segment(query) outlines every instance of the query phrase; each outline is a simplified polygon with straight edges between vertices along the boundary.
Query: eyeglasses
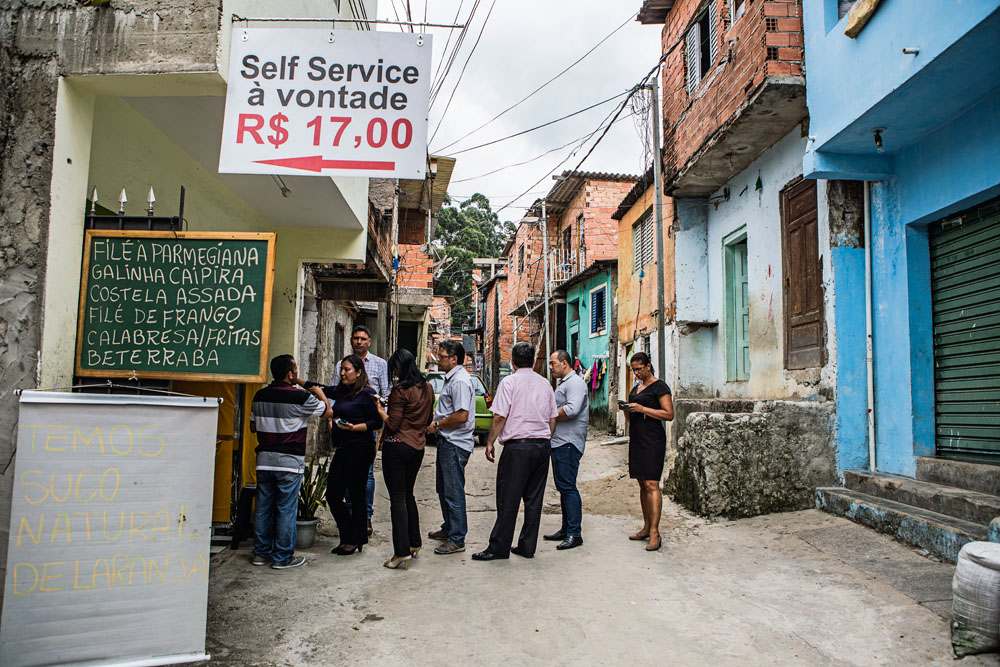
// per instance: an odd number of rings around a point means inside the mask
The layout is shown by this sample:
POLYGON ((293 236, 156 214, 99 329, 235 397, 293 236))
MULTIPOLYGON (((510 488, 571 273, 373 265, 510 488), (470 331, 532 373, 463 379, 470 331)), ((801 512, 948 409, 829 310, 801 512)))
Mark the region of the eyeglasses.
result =
POLYGON ((636 367, 631 365, 631 369, 633 373, 638 373, 644 371, 646 367, 644 366, 636 367))

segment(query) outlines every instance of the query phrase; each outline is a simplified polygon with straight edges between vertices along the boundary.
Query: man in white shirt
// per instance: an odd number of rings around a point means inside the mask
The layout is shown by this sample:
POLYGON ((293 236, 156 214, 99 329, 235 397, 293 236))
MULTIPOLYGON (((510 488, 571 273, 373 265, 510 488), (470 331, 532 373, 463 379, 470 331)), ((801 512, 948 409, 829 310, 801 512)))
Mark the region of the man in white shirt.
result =
POLYGON ((545 540, 561 542, 556 548, 562 550, 574 548, 583 544, 581 527, 582 519, 582 502, 576 483, 579 466, 584 450, 589 419, 589 402, 587 385, 583 378, 573 370, 571 356, 564 350, 557 350, 550 356, 549 365, 552 374, 557 380, 555 399, 558 410, 555 429, 551 441, 551 455, 553 478, 561 497, 562 515, 562 528, 555 533, 542 536, 545 540))

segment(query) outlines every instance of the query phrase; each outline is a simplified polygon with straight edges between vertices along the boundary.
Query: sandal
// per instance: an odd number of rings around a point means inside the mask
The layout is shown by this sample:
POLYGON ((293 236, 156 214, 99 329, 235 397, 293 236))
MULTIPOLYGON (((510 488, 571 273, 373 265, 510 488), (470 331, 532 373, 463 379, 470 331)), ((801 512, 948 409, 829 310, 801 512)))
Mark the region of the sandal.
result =
POLYGON ((641 541, 649 539, 649 534, 636 533, 632 535, 628 536, 628 539, 632 541, 641 541))
POLYGON ((657 551, 661 548, 662 544, 662 539, 658 539, 654 546, 652 542, 645 547, 645 551, 652 552, 657 551))

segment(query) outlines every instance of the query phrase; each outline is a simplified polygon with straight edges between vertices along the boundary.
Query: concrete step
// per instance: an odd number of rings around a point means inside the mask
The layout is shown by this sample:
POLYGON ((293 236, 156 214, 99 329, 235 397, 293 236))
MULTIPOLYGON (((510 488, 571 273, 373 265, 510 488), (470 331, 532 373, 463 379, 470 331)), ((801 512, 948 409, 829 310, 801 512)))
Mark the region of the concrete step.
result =
POLYGON ((876 497, 901 503, 985 526, 993 519, 1000 516, 1000 496, 983 493, 932 482, 918 480, 885 473, 875 473, 864 471, 844 471, 844 482, 846 488, 876 497))
POLYGON ((917 457, 916 479, 923 481, 961 488, 987 494, 1000 496, 1000 464, 996 465, 940 458, 926 457, 917 457))
POLYGON ((849 489, 828 487, 816 489, 816 502, 817 508, 846 518, 892 536, 901 541, 924 549, 938 557, 954 563, 962 546, 971 541, 987 541, 987 528, 981 525, 897 502, 880 498, 849 489))

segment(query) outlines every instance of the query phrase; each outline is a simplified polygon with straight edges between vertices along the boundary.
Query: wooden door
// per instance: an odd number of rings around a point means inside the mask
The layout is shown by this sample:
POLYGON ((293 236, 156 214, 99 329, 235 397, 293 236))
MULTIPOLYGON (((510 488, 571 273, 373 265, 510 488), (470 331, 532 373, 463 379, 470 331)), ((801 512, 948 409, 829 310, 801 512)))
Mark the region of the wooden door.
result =
POLYGON ((818 249, 818 227, 816 181, 802 179, 784 189, 781 194, 783 291, 784 317, 785 369, 803 369, 823 366, 824 338, 824 294, 822 282, 822 270, 818 249))

